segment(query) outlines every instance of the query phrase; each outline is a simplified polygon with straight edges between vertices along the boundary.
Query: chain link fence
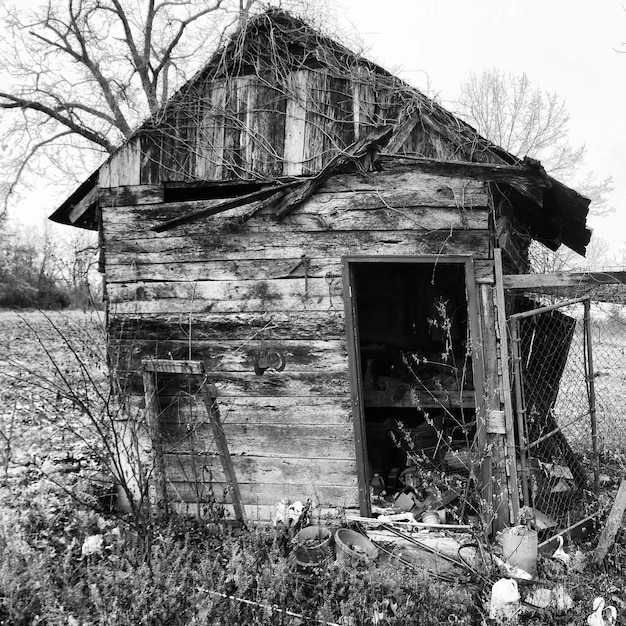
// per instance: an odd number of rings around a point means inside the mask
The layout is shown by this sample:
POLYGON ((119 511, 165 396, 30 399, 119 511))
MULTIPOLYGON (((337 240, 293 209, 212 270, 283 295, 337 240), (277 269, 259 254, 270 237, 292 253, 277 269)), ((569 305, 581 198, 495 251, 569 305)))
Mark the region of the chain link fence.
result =
POLYGON ((515 299, 515 313, 509 319, 513 360, 513 380, 519 451, 520 481, 525 504, 534 508, 544 522, 558 529, 563 529, 593 512, 600 487, 615 478, 623 469, 626 450, 626 422, 623 417, 626 400, 626 304, 620 290, 603 287, 587 293, 582 297, 548 301, 546 297, 529 294, 515 299))

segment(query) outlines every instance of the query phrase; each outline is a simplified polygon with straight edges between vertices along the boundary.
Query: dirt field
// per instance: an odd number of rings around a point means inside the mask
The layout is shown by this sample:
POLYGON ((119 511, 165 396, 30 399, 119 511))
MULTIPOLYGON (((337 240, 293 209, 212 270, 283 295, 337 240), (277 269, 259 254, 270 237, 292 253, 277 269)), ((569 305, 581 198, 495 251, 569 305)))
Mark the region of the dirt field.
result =
POLYGON ((63 393, 68 385, 85 386, 87 369, 97 384, 104 383, 106 375, 104 368, 104 337, 101 314, 77 311, 63 312, 24 312, 0 311, 0 479, 24 474, 42 465, 48 457, 68 455, 63 430, 55 420, 75 415, 75 408, 69 405, 63 393))

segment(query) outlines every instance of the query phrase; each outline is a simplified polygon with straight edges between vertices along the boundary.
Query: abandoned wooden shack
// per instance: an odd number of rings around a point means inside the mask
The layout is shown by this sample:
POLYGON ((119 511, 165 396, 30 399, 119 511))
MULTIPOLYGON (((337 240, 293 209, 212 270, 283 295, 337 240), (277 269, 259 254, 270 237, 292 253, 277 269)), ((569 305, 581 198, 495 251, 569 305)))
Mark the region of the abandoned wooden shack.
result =
POLYGON ((147 456, 155 456, 156 500, 197 510, 214 498, 234 505, 234 515, 255 519, 271 519, 278 500, 311 500, 322 508, 345 507, 370 516, 374 491, 384 484, 391 492, 420 479, 418 469, 427 465, 465 491, 467 506, 505 526, 518 512, 516 441, 509 384, 505 321, 507 301, 503 276, 528 272, 528 245, 533 238, 554 250, 563 244, 583 255, 591 233, 585 226, 589 201, 547 175, 538 162, 508 154, 414 88, 287 13, 273 9, 250 20, 209 62, 62 204, 50 219, 99 232, 112 369, 135 405, 146 402, 147 456))

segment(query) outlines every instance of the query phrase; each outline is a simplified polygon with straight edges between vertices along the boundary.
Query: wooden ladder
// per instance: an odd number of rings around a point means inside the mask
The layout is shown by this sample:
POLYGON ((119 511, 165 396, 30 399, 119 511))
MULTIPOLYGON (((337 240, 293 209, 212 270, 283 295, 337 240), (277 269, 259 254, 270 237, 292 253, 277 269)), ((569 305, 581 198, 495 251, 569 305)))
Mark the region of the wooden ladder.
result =
POLYGON ((166 482, 164 461, 159 426, 159 411, 157 389, 157 377, 158 373, 183 375, 201 377, 200 392, 205 405, 226 480, 231 490, 232 503, 236 518, 241 522, 245 521, 244 511, 241 502, 241 496, 227 442, 222 425, 215 385, 209 381, 202 361, 188 360, 142 359, 144 390, 146 401, 146 406, 151 423, 152 439, 157 457, 156 468, 159 478, 163 499, 166 503, 166 482))

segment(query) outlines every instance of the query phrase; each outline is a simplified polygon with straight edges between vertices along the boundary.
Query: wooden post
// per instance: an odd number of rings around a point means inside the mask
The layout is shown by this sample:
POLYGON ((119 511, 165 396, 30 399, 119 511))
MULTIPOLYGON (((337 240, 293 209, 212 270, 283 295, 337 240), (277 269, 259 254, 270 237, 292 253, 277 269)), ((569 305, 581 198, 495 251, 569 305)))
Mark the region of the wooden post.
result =
POLYGON ((514 427, 514 421, 510 381, 509 358, 505 296, 503 282, 502 251, 498 247, 494 251, 495 273, 495 295, 497 315, 497 326, 499 333, 500 356, 502 375, 501 383, 505 416, 506 437, 509 472, 509 488, 512 518, 515 522, 519 516, 519 498, 514 427))
POLYGON ((626 508, 626 479, 622 479, 619 489, 603 531, 602 532, 599 541, 592 558, 592 562, 596 565, 600 565, 614 543, 616 534, 621 526, 622 519, 626 508))
MULTIPOLYGON (((486 506, 483 516, 490 532, 492 520, 495 524, 495 530, 501 530, 510 524, 508 503, 509 499, 505 438, 502 434, 490 433, 485 427, 485 439, 481 453, 485 454, 483 466, 483 489, 481 494, 486 506)), ((486 421, 490 410, 499 410, 501 406, 496 337, 495 332, 495 318, 493 285, 481 284, 480 289, 481 299, 482 341, 485 375, 485 397, 482 402, 483 408, 480 418, 486 421)))
POLYGON ((520 452, 520 466, 522 482, 522 488, 524 504, 527 508, 531 506, 529 484, 527 425, 526 422, 527 416, 524 402, 523 385, 523 374, 521 364, 521 339, 519 329, 519 322, 517 318, 510 318, 512 359, 513 365, 517 423, 520 452))
POLYGON ((156 372, 144 370, 143 377, 144 391, 149 433, 151 441, 154 457, 154 470, 156 474, 156 481, 159 487, 162 505, 166 514, 168 511, 167 489, 163 451, 161 443, 161 434, 159 426, 159 416, 160 410, 158 400, 156 377, 156 372))

